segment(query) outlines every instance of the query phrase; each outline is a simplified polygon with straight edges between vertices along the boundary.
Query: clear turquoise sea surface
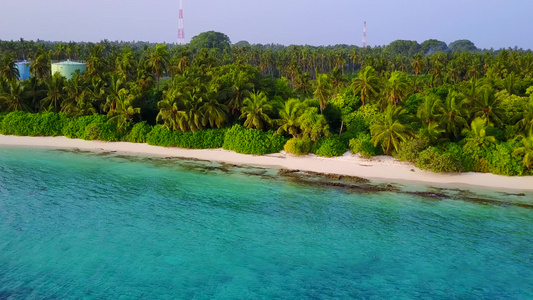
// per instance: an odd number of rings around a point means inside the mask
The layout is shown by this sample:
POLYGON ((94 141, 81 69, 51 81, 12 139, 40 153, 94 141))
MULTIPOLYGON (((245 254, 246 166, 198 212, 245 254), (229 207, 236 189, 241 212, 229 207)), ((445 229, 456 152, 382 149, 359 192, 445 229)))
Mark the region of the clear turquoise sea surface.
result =
POLYGON ((340 189, 314 187, 286 181, 282 178, 267 179, 239 172, 211 172, 172 160, 140 158, 52 150, 0 148, 0 299, 418 299, 533 299, 533 210, 527 207, 485 204, 453 199, 431 200, 411 195, 389 192, 357 194, 340 189))

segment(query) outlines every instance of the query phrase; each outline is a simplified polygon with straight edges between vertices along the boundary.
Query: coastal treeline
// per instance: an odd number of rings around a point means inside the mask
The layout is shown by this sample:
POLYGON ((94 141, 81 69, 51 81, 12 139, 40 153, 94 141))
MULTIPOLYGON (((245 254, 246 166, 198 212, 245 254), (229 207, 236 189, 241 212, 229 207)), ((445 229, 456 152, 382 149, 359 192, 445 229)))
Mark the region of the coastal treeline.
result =
POLYGON ((284 150, 299 155, 313 153, 323 156, 340 156, 348 150, 366 157, 384 154, 415 163, 418 167, 439 172, 487 172, 509 175, 530 175, 533 162, 533 53, 519 49, 481 50, 469 41, 463 40, 448 44, 435 40, 422 42, 398 40, 386 46, 362 48, 344 45, 324 47, 267 45, 251 45, 244 40, 232 45, 228 37, 218 32, 206 32, 192 39, 187 46, 102 41, 98 43, 60 43, 24 41, 0 41, 0 132, 4 134, 29 135, 63 135, 74 138, 143 142, 155 145, 195 148, 226 148, 242 153, 265 154, 284 150), (87 69, 67 80, 58 73, 51 75, 50 62, 65 59, 85 61, 87 69), (19 60, 28 60, 31 78, 21 81, 15 63, 19 60))

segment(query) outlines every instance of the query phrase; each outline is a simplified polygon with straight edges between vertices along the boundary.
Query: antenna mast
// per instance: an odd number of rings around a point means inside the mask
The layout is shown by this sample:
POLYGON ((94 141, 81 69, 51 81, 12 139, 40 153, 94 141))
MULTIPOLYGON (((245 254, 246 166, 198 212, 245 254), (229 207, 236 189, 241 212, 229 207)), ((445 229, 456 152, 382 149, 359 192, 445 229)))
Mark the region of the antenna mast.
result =
POLYGON ((366 48, 367 40, 367 29, 366 22, 365 20, 364 25, 363 33, 362 46, 364 48, 366 48))
POLYGON ((184 28, 183 9, 182 0, 179 0, 179 12, 178 31, 178 44, 185 44, 185 33, 184 28))

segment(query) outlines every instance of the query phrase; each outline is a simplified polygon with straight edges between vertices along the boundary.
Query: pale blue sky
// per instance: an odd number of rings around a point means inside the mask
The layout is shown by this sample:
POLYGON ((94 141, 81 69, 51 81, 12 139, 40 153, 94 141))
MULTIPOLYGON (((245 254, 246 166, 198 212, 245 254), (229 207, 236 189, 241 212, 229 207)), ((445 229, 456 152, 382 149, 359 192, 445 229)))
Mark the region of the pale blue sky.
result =
MULTIPOLYGON (((533 49, 533 0, 322 0, 272 0, 268 1, 246 0, 184 0, 185 30, 187 40, 201 32, 211 30, 219 31, 228 35, 233 43, 244 40, 254 43, 307 44, 314 45, 346 44, 361 45, 363 22, 368 21, 368 45, 384 45, 398 39, 416 40, 420 42, 433 38, 449 43, 459 39, 469 39, 481 48, 519 47, 533 49)), ((0 40, 23 39, 59 40, 63 41, 138 40, 156 42, 175 42, 177 37, 178 9, 178 0, 2 0, 0 6, 0 40)))

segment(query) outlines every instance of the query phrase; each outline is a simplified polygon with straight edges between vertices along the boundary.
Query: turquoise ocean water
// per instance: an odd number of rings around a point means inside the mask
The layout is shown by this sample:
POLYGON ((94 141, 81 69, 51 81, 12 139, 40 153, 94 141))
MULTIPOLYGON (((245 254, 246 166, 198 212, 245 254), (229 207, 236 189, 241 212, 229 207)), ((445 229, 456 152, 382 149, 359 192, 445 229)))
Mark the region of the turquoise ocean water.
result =
MULTIPOLYGON (((267 179, 240 172, 214 172, 207 168, 194 168, 195 162, 102 155, 51 150, 0 148, 0 299, 361 299, 419 298, 446 299, 533 299, 533 209, 521 206, 484 204, 454 199, 433 200, 406 194, 386 192, 360 194, 338 189, 314 187, 286 181, 280 178, 267 179)), ((497 197, 510 199, 531 196, 506 196, 500 192, 497 197)))

